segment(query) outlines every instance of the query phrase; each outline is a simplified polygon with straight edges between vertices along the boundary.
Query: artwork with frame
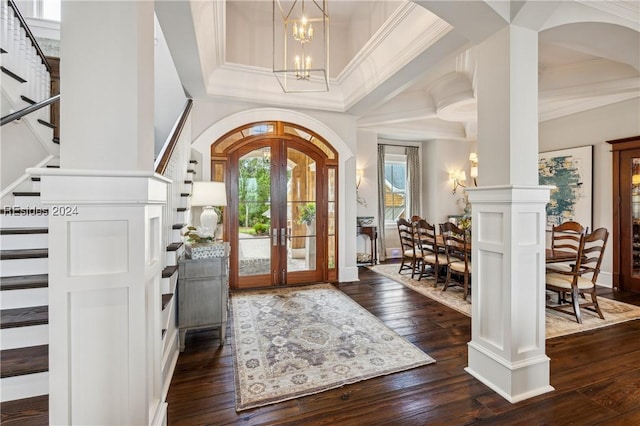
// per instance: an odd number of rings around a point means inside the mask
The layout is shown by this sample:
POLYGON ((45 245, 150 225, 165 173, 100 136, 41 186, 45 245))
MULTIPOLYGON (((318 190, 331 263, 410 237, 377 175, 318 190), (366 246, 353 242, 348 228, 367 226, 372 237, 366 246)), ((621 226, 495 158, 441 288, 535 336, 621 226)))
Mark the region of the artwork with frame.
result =
POLYGON ((554 226, 567 221, 575 221, 592 230, 593 188, 593 146, 580 147, 539 153, 538 169, 539 173, 539 184, 554 186, 555 188, 551 190, 550 201, 546 208, 547 212, 546 227, 548 231, 554 226))

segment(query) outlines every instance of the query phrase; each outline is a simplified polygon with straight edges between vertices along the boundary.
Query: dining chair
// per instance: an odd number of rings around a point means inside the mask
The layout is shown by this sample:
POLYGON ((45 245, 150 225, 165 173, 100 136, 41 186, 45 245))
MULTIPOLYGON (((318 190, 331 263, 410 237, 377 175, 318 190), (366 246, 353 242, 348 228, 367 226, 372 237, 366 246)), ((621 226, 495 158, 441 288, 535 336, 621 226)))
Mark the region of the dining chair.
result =
POLYGON ((416 249, 414 230, 413 224, 404 218, 397 219, 397 226, 401 245, 402 255, 402 259, 399 271, 399 273, 406 269, 410 269, 412 273, 411 278, 415 276, 416 269, 421 257, 421 252, 416 249))
POLYGON ((558 306, 546 306, 552 309, 569 314, 574 314, 578 323, 582 323, 581 308, 596 312, 602 320, 604 317, 597 301, 596 285, 609 234, 606 228, 599 228, 589 234, 581 234, 575 266, 568 271, 548 269, 546 275, 546 289, 558 292, 558 306), (566 300, 566 294, 570 295, 571 301, 566 300), (589 293, 590 301, 585 297, 585 293, 589 293), (566 309, 571 304, 573 312, 566 309), (592 275, 589 279, 586 275, 592 275))
POLYGON ((438 285, 440 269, 447 264, 447 259, 444 251, 444 247, 440 247, 437 241, 437 233, 435 225, 430 224, 425 219, 421 219, 414 223, 414 228, 416 237, 417 249, 421 254, 419 268, 418 281, 424 276, 429 275, 429 267, 431 267, 435 279, 434 283, 434 287, 438 285))
POLYGON ((452 282, 451 275, 457 275, 462 277, 462 282, 453 280, 454 284, 463 286, 463 297, 465 301, 470 293, 471 270, 472 270, 470 247, 468 239, 468 233, 463 230, 454 224, 449 222, 440 224, 440 229, 443 239, 447 261, 447 273, 444 285, 442 291, 445 291, 452 282))
MULTIPOLYGON (((580 223, 573 221, 568 221, 552 227, 551 240, 551 246, 552 250, 558 250, 575 254, 577 256, 581 236, 586 234, 588 228, 583 227, 580 223)), ((565 271, 570 271, 575 263, 573 260, 566 262, 560 262, 546 265, 548 269, 560 270, 565 271)))

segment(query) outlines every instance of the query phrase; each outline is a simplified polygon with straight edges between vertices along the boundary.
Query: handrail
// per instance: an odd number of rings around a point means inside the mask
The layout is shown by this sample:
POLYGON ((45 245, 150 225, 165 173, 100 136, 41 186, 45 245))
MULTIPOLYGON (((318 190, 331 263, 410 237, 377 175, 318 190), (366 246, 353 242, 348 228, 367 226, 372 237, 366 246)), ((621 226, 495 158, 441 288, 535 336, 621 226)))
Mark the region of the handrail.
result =
POLYGON ((188 117, 193 104, 193 99, 188 99, 181 115, 175 125, 168 141, 164 146, 159 155, 159 161, 157 162, 155 172, 159 174, 164 174, 174 150, 188 117))
POLYGON ((26 35, 31 41, 42 61, 48 72, 51 72, 51 68, 45 56, 26 22, 14 1, 15 0, 8 0, 8 4, 14 11, 16 15, 19 20, 21 25, 25 30, 26 35))
POLYGON ((60 100, 60 94, 36 103, 27 107, 23 109, 10 114, 0 119, 0 127, 11 122, 17 120, 30 113, 56 102, 60 100))

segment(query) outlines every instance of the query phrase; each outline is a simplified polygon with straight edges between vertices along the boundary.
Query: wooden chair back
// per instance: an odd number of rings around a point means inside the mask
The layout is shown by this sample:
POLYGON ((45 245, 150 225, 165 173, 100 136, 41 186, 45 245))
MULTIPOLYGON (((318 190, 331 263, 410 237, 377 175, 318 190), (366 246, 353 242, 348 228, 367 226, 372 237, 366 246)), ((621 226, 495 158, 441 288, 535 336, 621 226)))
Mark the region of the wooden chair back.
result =
POLYGON ((557 250, 569 251, 577 253, 582 235, 585 235, 587 231, 580 223, 572 221, 568 221, 552 227, 551 242, 552 249, 557 250))
POLYGON ((412 223, 403 218, 397 219, 397 225, 401 247, 402 253, 402 260, 399 272, 405 269, 411 269, 413 278, 415 272, 416 260, 418 252, 416 250, 414 234, 414 229, 412 223), (410 260, 409 264, 406 262, 410 260))

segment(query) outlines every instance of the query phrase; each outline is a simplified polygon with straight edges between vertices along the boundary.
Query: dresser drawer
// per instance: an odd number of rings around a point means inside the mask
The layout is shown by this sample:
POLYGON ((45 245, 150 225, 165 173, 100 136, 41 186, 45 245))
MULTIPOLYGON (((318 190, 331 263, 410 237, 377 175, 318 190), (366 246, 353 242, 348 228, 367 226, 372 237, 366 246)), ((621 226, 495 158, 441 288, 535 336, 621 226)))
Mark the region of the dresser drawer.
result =
POLYGON ((214 277, 226 276, 227 274, 226 267, 227 269, 227 257, 223 257, 219 258, 215 258, 204 260, 185 260, 179 263, 179 276, 187 279, 191 278, 214 277))

